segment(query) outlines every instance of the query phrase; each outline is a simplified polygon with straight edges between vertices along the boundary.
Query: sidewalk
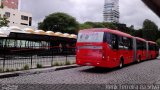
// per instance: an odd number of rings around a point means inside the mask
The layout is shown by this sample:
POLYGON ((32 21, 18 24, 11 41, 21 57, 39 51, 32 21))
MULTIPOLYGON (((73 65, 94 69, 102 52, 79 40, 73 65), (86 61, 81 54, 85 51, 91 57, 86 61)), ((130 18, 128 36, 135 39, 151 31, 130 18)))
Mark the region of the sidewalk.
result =
POLYGON ((73 65, 59 66, 47 68, 43 68, 33 69, 23 71, 19 71, 4 73, 0 73, 0 80, 2 78, 6 78, 20 76, 30 75, 35 74, 44 73, 57 71, 62 70, 73 68, 80 67, 80 66, 75 64, 73 65))

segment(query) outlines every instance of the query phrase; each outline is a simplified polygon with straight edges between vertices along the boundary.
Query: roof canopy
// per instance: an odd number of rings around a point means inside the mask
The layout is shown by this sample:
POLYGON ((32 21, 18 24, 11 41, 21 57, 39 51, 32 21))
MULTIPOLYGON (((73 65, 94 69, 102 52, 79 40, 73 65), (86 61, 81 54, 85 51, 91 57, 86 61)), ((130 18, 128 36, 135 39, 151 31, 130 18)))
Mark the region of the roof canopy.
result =
POLYGON ((9 36, 10 37, 4 37, 7 38, 21 40, 25 40, 38 41, 42 41, 57 42, 76 42, 76 39, 72 38, 59 37, 55 36, 42 35, 34 34, 21 33, 11 32, 9 36))
POLYGON ((141 0, 153 11, 160 17, 160 0, 141 0))

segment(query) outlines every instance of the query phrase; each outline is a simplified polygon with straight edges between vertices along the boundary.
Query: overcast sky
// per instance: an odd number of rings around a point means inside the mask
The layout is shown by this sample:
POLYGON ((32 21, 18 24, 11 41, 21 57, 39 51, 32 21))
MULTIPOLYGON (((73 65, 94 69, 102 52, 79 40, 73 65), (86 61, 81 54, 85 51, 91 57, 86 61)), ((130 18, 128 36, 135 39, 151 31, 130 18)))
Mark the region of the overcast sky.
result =
MULTIPOLYGON (((76 18, 77 20, 78 21, 82 23, 86 21, 101 22, 103 21, 103 12, 104 0, 21 0, 21 11, 29 12, 32 13, 33 17, 33 25, 37 27, 37 23, 41 21, 49 14, 56 12, 64 12, 69 14, 76 18)), ((127 24, 128 26, 133 25, 136 27, 134 28, 141 28, 142 24, 145 19, 149 19, 155 22, 156 24, 160 26, 160 18, 153 13, 147 6, 145 6, 141 0, 120 0, 120 22, 123 23, 127 24)))

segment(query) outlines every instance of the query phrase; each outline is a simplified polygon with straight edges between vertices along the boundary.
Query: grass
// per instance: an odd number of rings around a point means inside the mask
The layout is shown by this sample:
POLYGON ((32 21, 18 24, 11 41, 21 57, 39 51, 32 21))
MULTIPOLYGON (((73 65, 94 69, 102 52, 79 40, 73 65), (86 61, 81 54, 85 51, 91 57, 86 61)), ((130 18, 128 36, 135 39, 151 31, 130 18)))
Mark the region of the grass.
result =
POLYGON ((12 69, 9 71, 13 72, 16 70, 12 69))
POLYGON ((71 62, 70 61, 66 61, 65 65, 71 65, 71 62))
POLYGON ((42 68, 43 66, 41 64, 37 64, 37 68, 42 68))
POLYGON ((61 62, 60 65, 61 66, 63 66, 65 64, 61 62))
POLYGON ((16 67, 16 71, 19 71, 21 69, 17 68, 16 67))
POLYGON ((0 67, 0 73, 4 72, 3 71, 0 67))
MULTIPOLYGON (((75 62, 67 61, 65 63, 56 61, 57 62, 55 62, 51 64, 52 68, 54 66, 59 66, 68 65, 75 64, 75 62)), ((29 68, 30 70, 29 65, 26 64, 22 69, 17 68, 15 69, 8 69, 8 68, 4 71, 7 72, 11 72, 23 70, 29 70, 29 68)), ((37 64, 37 68, 43 68, 42 64, 37 64)), ((4 72, 2 71, 4 70, 0 68, 0 73, 4 72)))
POLYGON ((75 60, 74 62, 73 60, 72 64, 76 64, 75 60))
POLYGON ((59 66, 61 65, 57 62, 54 62, 53 66, 59 66))
POLYGON ((4 71, 6 72, 10 72, 10 70, 8 68, 4 71))
POLYGON ((26 64, 23 68, 23 70, 29 70, 29 66, 27 65, 26 64))
POLYGON ((52 68, 54 66, 61 66, 68 65, 75 64, 75 62, 68 61, 64 62, 66 63, 58 62, 57 61, 51 64, 52 68))

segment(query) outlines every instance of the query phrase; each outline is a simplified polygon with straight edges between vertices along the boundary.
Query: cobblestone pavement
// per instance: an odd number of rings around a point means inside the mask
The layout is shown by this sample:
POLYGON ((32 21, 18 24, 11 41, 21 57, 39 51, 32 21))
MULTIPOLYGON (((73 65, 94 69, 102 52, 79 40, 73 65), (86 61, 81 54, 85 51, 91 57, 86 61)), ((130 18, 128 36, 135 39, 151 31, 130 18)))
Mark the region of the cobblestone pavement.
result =
POLYGON ((160 60, 158 59, 154 60, 152 60, 143 62, 136 64, 129 65, 121 69, 101 69, 88 66, 75 68, 71 69, 62 70, 53 72, 43 73, 31 75, 21 76, 3 79, 0 79, 0 84, 158 84, 160 80, 160 60))

